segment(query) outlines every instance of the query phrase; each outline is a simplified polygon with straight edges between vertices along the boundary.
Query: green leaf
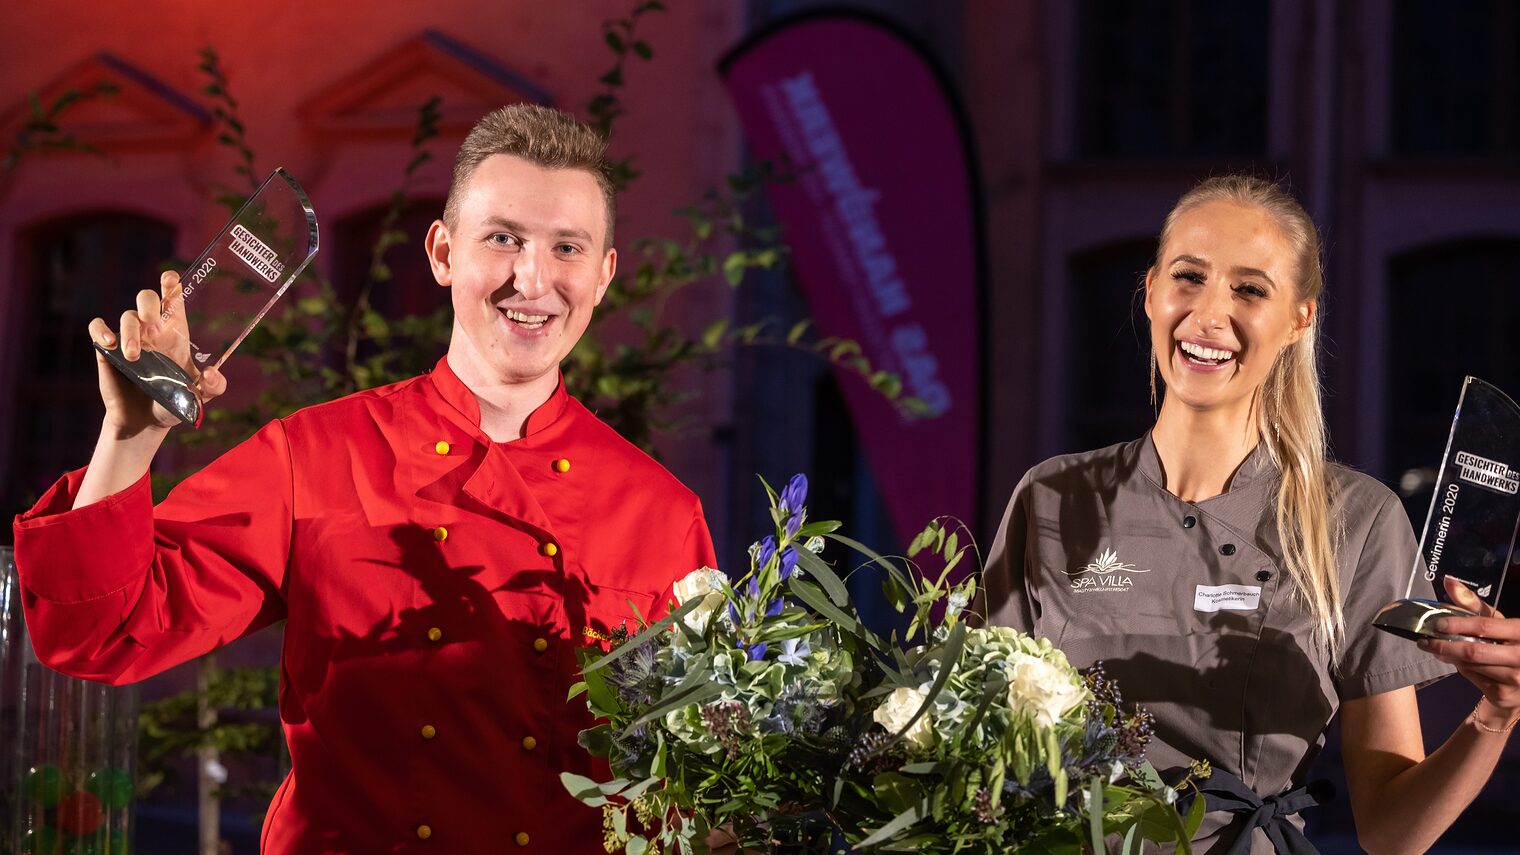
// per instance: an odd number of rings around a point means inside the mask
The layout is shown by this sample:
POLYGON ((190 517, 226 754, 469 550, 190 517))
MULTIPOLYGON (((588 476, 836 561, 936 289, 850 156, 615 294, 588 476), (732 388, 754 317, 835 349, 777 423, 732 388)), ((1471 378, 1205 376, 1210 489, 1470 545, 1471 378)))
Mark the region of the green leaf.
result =
POLYGON ((722 693, 722 686, 714 682, 704 682, 682 693, 664 696, 660 703, 645 711, 645 713, 630 723, 625 730, 625 735, 629 734, 639 726, 662 717, 673 710, 693 704, 698 704, 722 693))
POLYGON ((1093 852, 1102 852, 1106 851, 1104 844, 1103 816, 1104 812, 1104 786, 1101 778, 1094 776, 1089 791, 1088 822, 1089 841, 1093 852))
POLYGON ((562 772, 560 776, 561 783, 572 796, 591 807, 599 807, 609 802, 598 783, 589 778, 568 772, 562 772))
POLYGON ((701 338, 703 345, 710 350, 716 350, 721 343, 723 335, 728 330, 729 319, 724 318, 716 321, 708 326, 703 332, 701 338))
POLYGON ((1200 827, 1206 812, 1206 803, 1202 795, 1198 793, 1190 807, 1184 825, 1184 837, 1190 841, 1200 827))
POLYGON ((889 399, 895 399, 901 394, 902 386, 901 378, 895 374, 882 370, 878 370, 869 375, 868 384, 874 389, 889 399))
POLYGON ((587 674, 601 669, 630 653, 635 649, 653 640, 660 632, 669 628, 678 620, 695 609, 702 602, 702 598, 695 598, 678 607, 656 623, 621 644, 611 652, 599 658, 584 668, 582 673, 587 674))
POLYGON ((883 843, 915 824, 930 812, 928 802, 924 802, 900 813, 892 820, 868 836, 855 846, 859 849, 863 849, 883 843))
POLYGON ((829 534, 841 527, 842 522, 834 520, 822 520, 803 525, 792 539, 795 542, 804 542, 814 536, 820 536, 829 534))
POLYGON ((616 53, 621 54, 625 52, 625 45, 620 35, 613 30, 609 29, 605 31, 605 40, 608 47, 616 53))
POLYGON ((842 608, 849 605, 848 589, 826 562, 810 551, 804 548, 797 549, 798 563, 808 574, 818 582, 834 604, 842 608))
POLYGON ((580 731, 577 737, 577 744, 592 756, 605 758, 610 756, 612 752, 612 742, 611 725, 606 723, 580 731))
POLYGON ((812 320, 809 318, 800 321, 793 325, 786 337, 787 344, 792 345, 796 345, 802 338, 808 329, 812 324, 812 320))
POLYGON ((646 41, 640 40, 634 42, 631 47, 634 53, 644 60, 650 60, 653 56, 653 51, 646 41))
POLYGON ((635 836, 629 839, 625 849, 626 855, 645 855, 648 848, 648 843, 644 838, 635 836))
MULTIPOLYGON (((917 721, 924 716, 933 704, 949 679, 952 673, 957 669, 965 641, 966 627, 965 623, 956 623, 948 633, 940 659, 942 663, 935 680, 920 707, 904 726, 895 735, 888 745, 902 741, 917 721)), ((1059 762, 1059 750, 1056 761, 1059 762)))
POLYGON ((869 646, 878 651, 883 651, 883 642, 855 618, 833 605, 817 586, 807 582, 794 575, 788 582, 788 586, 792 593, 823 616, 831 620, 843 631, 860 639, 869 646))
POLYGON ((722 262, 722 272, 725 279, 730 286, 737 286, 742 282, 747 266, 746 255, 741 252, 735 252, 727 255, 722 262))

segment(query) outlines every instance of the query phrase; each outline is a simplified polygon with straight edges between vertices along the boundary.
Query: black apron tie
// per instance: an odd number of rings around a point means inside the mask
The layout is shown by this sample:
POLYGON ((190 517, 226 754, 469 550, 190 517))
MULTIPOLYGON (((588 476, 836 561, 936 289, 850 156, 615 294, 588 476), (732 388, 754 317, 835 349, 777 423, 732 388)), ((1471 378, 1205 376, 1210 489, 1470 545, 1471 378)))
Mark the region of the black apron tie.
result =
POLYGON ((1327 782, 1319 781, 1263 798, 1253 791, 1236 775, 1215 767, 1210 777, 1196 783, 1209 812, 1225 812, 1250 815, 1245 827, 1226 855, 1248 855, 1254 830, 1261 827, 1279 855, 1319 855, 1318 851, 1288 817, 1305 809, 1328 802, 1331 796, 1327 782))

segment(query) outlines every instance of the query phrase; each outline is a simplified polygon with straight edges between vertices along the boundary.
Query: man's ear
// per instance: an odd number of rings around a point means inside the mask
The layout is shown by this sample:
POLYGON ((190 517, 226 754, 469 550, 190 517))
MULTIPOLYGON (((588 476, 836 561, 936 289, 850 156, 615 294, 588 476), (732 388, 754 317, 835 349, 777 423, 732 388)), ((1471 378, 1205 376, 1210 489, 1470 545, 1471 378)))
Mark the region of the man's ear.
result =
POLYGON ((448 228, 442 220, 435 220, 430 226, 425 239, 424 246, 433 275, 440 286, 449 287, 452 283, 451 246, 451 236, 448 228))
POLYGON ((1317 310, 1317 301, 1312 299, 1300 303, 1296 308, 1293 328, 1291 329, 1286 344, 1293 344, 1300 340, 1311 326, 1317 310))
POLYGON ((594 305, 600 304, 616 272, 617 262, 617 253, 615 248, 609 248, 602 263, 601 282, 596 291, 594 305))

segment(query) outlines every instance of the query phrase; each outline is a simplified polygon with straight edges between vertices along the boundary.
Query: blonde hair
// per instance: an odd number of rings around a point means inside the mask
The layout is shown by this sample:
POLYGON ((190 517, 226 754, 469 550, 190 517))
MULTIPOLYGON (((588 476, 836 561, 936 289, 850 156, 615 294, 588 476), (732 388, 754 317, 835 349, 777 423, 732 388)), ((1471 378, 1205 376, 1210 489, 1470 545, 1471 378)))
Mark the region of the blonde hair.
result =
POLYGON ((443 217, 444 223, 452 230, 457 227, 459 199, 475 170, 485 159, 498 154, 516 156, 546 169, 569 169, 589 172, 596 180, 605 202, 606 216, 604 247, 612 246, 616 209, 615 189, 606 158, 607 142, 594 129, 562 111, 536 104, 518 103, 499 108, 486 115, 472 129, 462 144, 456 157, 443 217))
MULTIPOLYGON (((1282 476, 1276 502, 1276 522, 1287 572, 1294 584, 1294 592, 1316 621, 1315 641, 1333 660, 1345 634, 1343 599, 1335 563, 1340 532, 1335 520, 1336 489, 1329 471, 1327 434, 1322 408, 1317 352, 1320 313, 1316 312, 1300 339, 1281 350, 1257 396, 1256 417, 1260 440, 1282 476)), ((1203 204, 1219 201, 1261 209, 1272 219, 1295 252, 1296 301, 1318 300, 1324 287, 1317 228, 1300 204, 1277 184, 1258 177, 1234 174, 1208 178, 1183 195, 1165 219, 1159 240, 1157 266, 1162 263, 1159 255, 1180 215, 1203 204)))

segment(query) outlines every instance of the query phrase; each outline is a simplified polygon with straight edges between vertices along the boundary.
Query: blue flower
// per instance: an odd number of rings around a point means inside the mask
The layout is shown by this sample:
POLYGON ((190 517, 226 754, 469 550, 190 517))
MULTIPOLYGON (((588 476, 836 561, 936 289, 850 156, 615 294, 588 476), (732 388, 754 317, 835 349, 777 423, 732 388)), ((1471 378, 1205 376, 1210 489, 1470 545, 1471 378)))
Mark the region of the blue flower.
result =
POLYGON ((757 598, 761 595, 757 576, 752 576, 745 588, 745 595, 757 598))
POLYGON ((783 580, 790 578, 796 567, 798 560, 798 555, 794 547, 789 546, 782 552, 780 560, 779 577, 783 580))
POLYGON ((785 523, 785 531, 788 538, 794 538, 800 529, 803 521, 804 515, 801 511, 790 516, 785 523))
POLYGON ((768 643, 761 642, 754 645, 748 645, 744 646, 748 656, 749 661, 757 661, 762 660, 768 648, 768 643))
POLYGON ((804 639, 798 638, 782 640, 782 652, 777 661, 786 664, 798 666, 806 666, 805 658, 811 653, 811 649, 804 639))
POLYGON ((777 545, 775 537, 771 535, 767 535, 760 543, 759 551, 756 560, 755 570, 763 569, 775 553, 777 545))
POLYGON ((780 495, 779 510, 784 514, 796 516, 802 509, 806 502, 808 487, 807 477, 800 473, 793 476, 780 495))
POLYGON ((784 606, 784 599, 781 597, 776 597, 767 607, 765 613, 765 617, 773 617, 780 614, 784 606))

